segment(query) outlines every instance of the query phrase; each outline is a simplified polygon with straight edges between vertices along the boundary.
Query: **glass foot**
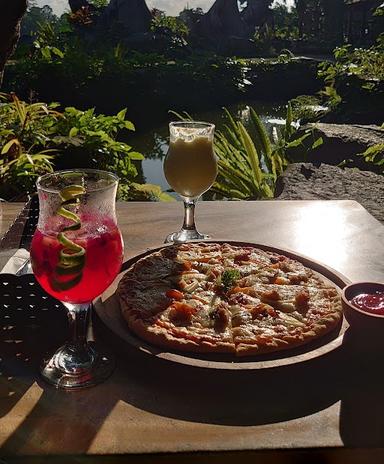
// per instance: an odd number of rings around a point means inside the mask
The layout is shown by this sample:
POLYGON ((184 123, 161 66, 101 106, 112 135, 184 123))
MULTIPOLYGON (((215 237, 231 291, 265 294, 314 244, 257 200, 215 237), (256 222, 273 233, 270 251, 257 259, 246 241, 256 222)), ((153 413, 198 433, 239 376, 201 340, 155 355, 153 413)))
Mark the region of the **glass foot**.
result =
POLYGON ((111 353, 104 350, 96 350, 92 343, 80 350, 74 348, 74 346, 69 344, 62 347, 47 361, 45 361, 40 370, 41 375, 44 380, 60 389, 73 390, 77 390, 87 388, 99 384, 108 378, 114 370, 115 366, 115 358, 111 353))
POLYGON ((168 235, 165 240, 164 243, 182 243, 187 241, 196 240, 205 240, 211 238, 209 235, 199 233, 197 230, 189 230, 183 229, 178 232, 175 232, 168 235))

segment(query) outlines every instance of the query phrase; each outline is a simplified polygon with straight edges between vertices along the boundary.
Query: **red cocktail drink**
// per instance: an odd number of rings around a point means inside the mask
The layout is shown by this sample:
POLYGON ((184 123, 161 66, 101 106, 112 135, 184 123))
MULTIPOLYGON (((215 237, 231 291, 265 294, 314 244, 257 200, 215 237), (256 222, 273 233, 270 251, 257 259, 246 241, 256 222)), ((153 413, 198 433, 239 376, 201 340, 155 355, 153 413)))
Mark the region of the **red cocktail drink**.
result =
POLYGON ((85 251, 84 260, 81 270, 75 268, 72 273, 71 269, 64 274, 60 272, 59 261, 60 251, 65 248, 59 241, 56 233, 51 231, 47 234, 37 230, 32 241, 31 254, 32 267, 36 278, 42 287, 51 295, 61 301, 77 304, 91 301, 102 293, 113 281, 119 272, 123 256, 123 247, 120 233, 116 225, 106 220, 100 224, 100 219, 98 223, 90 221, 88 224, 82 220, 83 226, 81 230, 66 233, 73 242, 83 247, 85 251), (71 282, 76 282, 73 286, 71 282))
POLYGON ((38 225, 32 241, 31 250, 31 261, 34 274, 37 280, 47 293, 62 302, 67 311, 70 334, 70 340, 57 350, 42 366, 41 374, 45 380, 59 388, 74 390, 89 387, 106 379, 112 372, 115 365, 112 353, 97 344, 93 338, 88 339, 88 323, 93 300, 104 292, 112 283, 120 271, 123 257, 123 241, 117 225, 115 202, 118 183, 118 178, 112 173, 98 170, 87 169, 53 172, 40 177, 37 182, 40 209, 38 225))

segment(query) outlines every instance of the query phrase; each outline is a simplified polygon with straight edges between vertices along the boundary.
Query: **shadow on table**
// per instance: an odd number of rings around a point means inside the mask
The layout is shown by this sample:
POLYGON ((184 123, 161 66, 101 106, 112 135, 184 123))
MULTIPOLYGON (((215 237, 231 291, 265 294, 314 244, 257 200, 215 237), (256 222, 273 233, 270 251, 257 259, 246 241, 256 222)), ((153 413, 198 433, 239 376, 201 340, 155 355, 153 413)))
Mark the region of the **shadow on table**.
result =
MULTIPOLYGON (((343 347, 322 357, 298 365, 248 372, 210 370, 174 364, 139 353, 134 349, 118 359, 118 368, 113 378, 92 389, 76 392, 64 392, 55 389, 36 379, 37 367, 45 352, 55 350, 67 337, 66 311, 36 285, 33 276, 9 277, 7 286, 2 275, 0 282, 2 289, 1 313, 3 328, 0 344, 2 363, 0 414, 4 416, 13 408, 19 408, 10 415, 13 422, 19 417, 25 418, 18 424, 9 424, 10 428, 16 428, 0 449, 3 455, 13 455, 23 450, 50 453, 61 449, 70 454, 80 454, 87 451, 108 417, 123 402, 152 414, 186 421, 211 424, 242 426, 260 425, 286 421, 316 413, 342 399, 340 429, 345 445, 383 446, 384 405, 376 403, 384 382, 380 370, 363 367, 359 363, 351 371, 346 360, 350 353, 343 347), (36 380, 41 388, 30 388, 36 380), (351 378, 357 383, 351 390, 351 378)), ((115 415, 117 422, 113 427, 124 427, 127 417, 115 415)))
POLYGON ((32 275, 26 275, 19 277, 9 274, 0 274, 0 321, 1 325, 0 340, 0 418, 8 413, 26 393, 34 382, 36 367, 40 361, 44 352, 60 344, 67 336, 66 330, 67 324, 66 312, 58 302, 45 294, 37 283, 32 275))
POLYGON ((354 361, 349 363, 349 368, 346 374, 345 387, 342 392, 342 398, 340 412, 340 434, 345 446, 380 448, 384 448, 384 340, 371 339, 367 336, 358 336, 348 331, 346 341, 350 358, 354 361))
POLYGON ((53 352, 68 339, 67 313, 64 307, 44 292, 31 274, 18 277, 8 274, 0 274, 0 320, 1 324, 0 339, 0 419, 11 413, 7 419, 3 421, 2 435, 6 437, 7 429, 16 429, 3 444, 0 449, 0 456, 14 455, 27 448, 29 454, 45 452, 55 452, 58 448, 67 449, 69 453, 81 453, 88 449, 98 430, 115 405, 116 397, 109 399, 108 392, 108 382, 98 388, 79 392, 66 392, 57 390, 41 381, 38 376, 38 367, 45 355, 53 352), (36 383, 42 388, 37 388, 36 383))
MULTIPOLYGON (((339 400, 343 375, 342 350, 336 350, 320 357, 283 367, 274 356, 274 361, 266 364, 271 365, 276 361, 276 367, 260 368, 260 361, 257 369, 246 369, 229 370, 221 367, 233 361, 233 357, 198 357, 206 360, 201 363, 196 363, 193 355, 179 356, 183 359, 176 362, 177 356, 160 357, 161 349, 151 347, 132 336, 123 338, 118 335, 124 321, 116 322, 120 312, 113 295, 98 308, 98 315, 103 314, 115 331, 110 330, 98 319, 99 335, 103 336, 117 353, 122 353, 120 364, 126 367, 120 371, 120 383, 126 386, 121 397, 117 398, 144 410, 163 416, 194 422, 214 424, 248 426, 281 422, 308 415, 326 408, 339 400), (204 367, 213 363, 218 368, 204 367)), ((241 361, 250 361, 244 357, 241 361)), ((234 360, 240 365, 240 361, 234 360)))
POLYGON ((141 366, 129 367, 130 361, 126 360, 127 368, 120 372, 122 382, 127 385, 120 399, 141 409, 162 416, 194 422, 225 425, 244 426, 267 424, 285 421, 309 415, 333 405, 339 399, 340 385, 336 375, 328 376, 325 360, 298 367, 294 366, 270 370, 268 372, 210 371, 180 366, 162 365, 157 358, 156 363, 142 361, 141 366))

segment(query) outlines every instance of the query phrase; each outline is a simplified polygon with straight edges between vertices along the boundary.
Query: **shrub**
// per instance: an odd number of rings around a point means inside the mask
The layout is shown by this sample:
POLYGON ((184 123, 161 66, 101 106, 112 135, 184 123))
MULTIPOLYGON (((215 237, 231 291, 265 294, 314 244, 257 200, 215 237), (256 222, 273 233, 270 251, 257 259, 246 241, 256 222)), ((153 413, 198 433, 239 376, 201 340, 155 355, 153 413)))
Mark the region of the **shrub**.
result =
POLYGON ((162 13, 155 15, 152 21, 151 29, 154 33, 162 36, 166 38, 169 42, 170 46, 183 46, 187 45, 186 39, 188 38, 189 30, 185 23, 181 20, 179 18, 168 16, 162 13))
POLYGON ((334 107, 341 103, 342 99, 337 90, 344 81, 349 78, 357 78, 360 82, 361 88, 373 93, 377 91, 380 85, 384 80, 384 34, 381 34, 377 40, 376 44, 368 49, 358 48, 353 49, 349 44, 335 49, 334 54, 335 62, 324 62, 319 65, 319 77, 323 78, 325 84, 325 88, 322 93, 328 100, 330 105, 334 107))
POLYGON ((310 95, 301 95, 289 101, 292 107, 293 120, 300 120, 300 123, 314 121, 318 119, 325 114, 328 110, 328 108, 322 105, 321 99, 319 97, 310 95))
POLYGON ((129 103, 130 117, 140 124, 139 118, 146 122, 166 117, 170 101, 177 102, 179 110, 186 108, 193 109, 204 104, 208 106, 214 104, 221 105, 236 98, 242 90, 244 78, 241 64, 233 60, 216 56, 208 53, 194 53, 184 47, 176 53, 171 52, 172 47, 166 46, 161 50, 158 45, 162 40, 149 40, 147 46, 153 51, 145 53, 133 50, 134 45, 127 43, 120 37, 118 41, 114 39, 102 37, 99 30, 87 35, 86 31, 78 35, 71 31, 61 32, 54 26, 41 25, 34 38, 34 45, 27 49, 20 50, 16 58, 7 68, 4 84, 4 90, 13 91, 24 99, 29 99, 31 94, 45 101, 59 100, 63 105, 84 108, 94 107, 100 112, 109 114, 116 113, 121 107, 121 101, 129 103), (200 96, 198 100, 190 96, 196 93, 200 96))
MULTIPOLYGON (((296 129, 293 123, 291 105, 288 103, 286 123, 282 131, 274 127, 270 138, 264 125, 255 111, 251 107, 250 112, 253 125, 252 129, 253 137, 240 121, 235 121, 227 110, 226 112, 229 123, 225 127, 224 131, 218 131, 216 135, 215 150, 218 157, 218 166, 219 170, 217 180, 212 188, 213 192, 224 198, 247 200, 265 198, 273 198, 277 179, 284 170, 290 161, 288 150, 301 148, 302 159, 306 159, 306 150, 302 142, 310 136, 309 132, 300 136, 296 136, 296 129)), ((313 147, 319 146, 322 142, 320 138, 313 142, 313 147)))
POLYGON ((83 168, 96 168, 114 171, 121 178, 121 190, 123 199, 142 197, 156 199, 166 199, 166 195, 159 191, 157 186, 138 187, 133 181, 137 174, 134 162, 142 160, 144 156, 132 150, 131 146, 119 140, 120 132, 134 129, 132 122, 126 120, 126 109, 113 116, 97 115, 93 108, 83 111, 70 107, 61 112, 57 110, 59 104, 32 103, 30 104, 20 100, 15 94, 0 94, 0 98, 3 102, 0 106, 0 149, 2 157, 0 159, 0 196, 6 199, 22 197, 34 191, 36 177, 56 169, 83 168))

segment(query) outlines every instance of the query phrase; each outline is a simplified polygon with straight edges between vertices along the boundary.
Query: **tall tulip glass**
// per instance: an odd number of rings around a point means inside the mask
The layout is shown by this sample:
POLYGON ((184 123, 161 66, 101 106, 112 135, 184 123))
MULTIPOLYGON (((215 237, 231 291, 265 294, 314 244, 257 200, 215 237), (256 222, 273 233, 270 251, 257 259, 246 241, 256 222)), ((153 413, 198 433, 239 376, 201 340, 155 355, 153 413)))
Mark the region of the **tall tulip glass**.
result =
POLYGON ((217 175, 217 160, 213 148, 214 131, 215 126, 209 123, 189 121, 185 122, 170 122, 170 143, 168 152, 164 162, 164 172, 169 185, 182 197, 184 204, 184 221, 181 230, 166 236, 165 243, 175 243, 209 238, 209 236, 198 232, 195 223, 195 205, 199 197, 211 187, 217 175))
POLYGON ((40 177, 37 182, 40 209, 38 225, 31 244, 31 261, 34 275, 46 292, 62 302, 67 309, 71 336, 69 341, 63 346, 42 366, 41 373, 44 379, 55 386, 66 389, 78 389, 92 386, 106 379, 113 372, 114 360, 111 355, 97 350, 95 344, 87 342, 87 333, 89 314, 92 301, 97 297, 113 282, 121 267, 123 256, 123 244, 121 235, 117 225, 115 210, 115 201, 118 179, 114 174, 96 170, 72 170, 57 172, 40 177))

